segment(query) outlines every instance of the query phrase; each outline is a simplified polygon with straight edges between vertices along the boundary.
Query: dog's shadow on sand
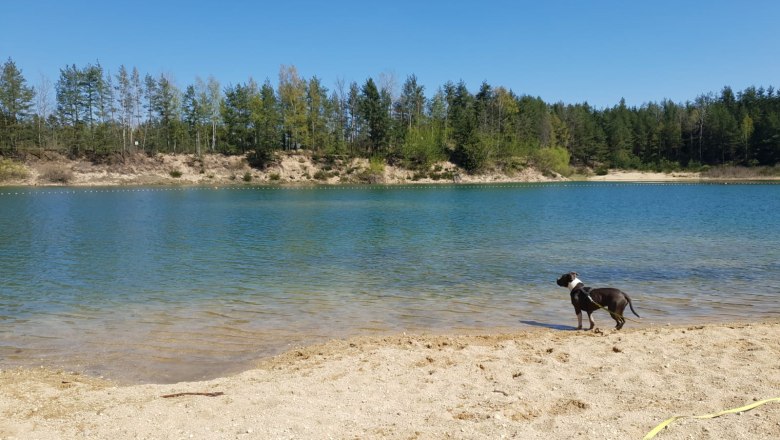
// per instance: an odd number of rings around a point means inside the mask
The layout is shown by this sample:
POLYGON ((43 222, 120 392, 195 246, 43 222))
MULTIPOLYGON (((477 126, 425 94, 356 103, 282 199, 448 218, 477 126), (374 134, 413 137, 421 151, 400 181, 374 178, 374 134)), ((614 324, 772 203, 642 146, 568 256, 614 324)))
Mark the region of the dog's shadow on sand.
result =
POLYGON ((576 327, 567 325, 554 324, 535 321, 529 320, 522 320, 521 323, 528 325, 563 331, 571 331, 576 330, 576 327))

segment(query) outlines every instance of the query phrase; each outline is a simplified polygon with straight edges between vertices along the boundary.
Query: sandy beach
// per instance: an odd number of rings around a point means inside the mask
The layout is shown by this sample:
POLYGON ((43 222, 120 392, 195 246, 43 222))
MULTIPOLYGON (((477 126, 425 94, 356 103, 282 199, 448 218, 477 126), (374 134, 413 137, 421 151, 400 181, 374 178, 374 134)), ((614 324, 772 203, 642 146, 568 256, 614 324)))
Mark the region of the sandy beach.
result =
MULTIPOLYGON (((260 361, 255 369, 230 377, 201 382, 160 385, 118 386, 108 381, 44 368, 0 372, 0 439, 99 439, 388 438, 392 439, 495 438, 549 439, 554 438, 640 438, 669 416, 708 414, 780 395, 780 322, 753 324, 717 324, 596 330, 591 332, 537 328, 512 334, 445 336, 407 335, 336 340, 321 345, 296 349, 274 358, 260 361)), ((682 419, 658 434, 658 439, 740 439, 778 438, 780 434, 780 403, 774 401, 747 412, 706 420, 682 419)))
POLYGON ((600 176, 598 175, 588 176, 587 181, 620 182, 692 182, 702 180, 700 173, 690 172, 677 172, 667 173, 639 171, 611 170, 608 174, 600 176))

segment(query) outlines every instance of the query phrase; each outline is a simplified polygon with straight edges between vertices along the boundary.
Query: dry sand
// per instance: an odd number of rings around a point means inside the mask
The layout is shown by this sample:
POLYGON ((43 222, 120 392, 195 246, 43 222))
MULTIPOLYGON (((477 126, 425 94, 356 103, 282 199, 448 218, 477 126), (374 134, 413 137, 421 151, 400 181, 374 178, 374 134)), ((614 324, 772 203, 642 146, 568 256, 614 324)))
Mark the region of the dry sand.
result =
MULTIPOLYGON (((716 324, 582 332, 536 329, 505 335, 465 336, 402 336, 378 338, 356 338, 295 350, 258 364, 256 369, 234 376, 190 384, 120 386, 75 374, 45 370, 7 370, 0 373, 0 438, 41 439, 149 439, 390 438, 394 439, 489 438, 550 439, 638 439, 663 420, 675 414, 706 414, 780 395, 780 323, 716 324), (167 393, 225 393, 215 397, 192 395, 163 398, 167 393)), ((680 419, 658 435, 657 439, 755 439, 780 438, 780 403, 770 403, 744 413, 707 420, 680 419)))
POLYGON ((656 172, 634 171, 610 170, 608 174, 601 176, 596 175, 587 177, 588 181, 624 182, 674 182, 687 181, 689 182, 702 180, 700 173, 690 172, 680 172, 666 173, 656 172))

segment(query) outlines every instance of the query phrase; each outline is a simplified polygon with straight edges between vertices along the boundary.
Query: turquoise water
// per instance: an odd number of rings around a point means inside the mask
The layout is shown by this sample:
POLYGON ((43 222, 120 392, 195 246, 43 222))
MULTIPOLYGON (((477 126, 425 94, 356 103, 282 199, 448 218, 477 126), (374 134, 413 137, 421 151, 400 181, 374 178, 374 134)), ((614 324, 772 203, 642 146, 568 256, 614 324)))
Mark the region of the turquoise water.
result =
MULTIPOLYGON (((562 272, 577 271, 588 286, 617 286, 630 293, 643 323, 629 322, 627 327, 655 324, 780 318, 780 186, 769 184, 644 184, 572 183, 507 185, 411 187, 43 189, 0 189, 0 366, 45 365, 86 371, 130 382, 168 382, 212 377, 248 368, 258 358, 328 338, 406 332, 485 331, 514 330, 538 326, 566 329, 577 323, 566 291, 553 283, 562 272)), ((614 325, 606 313, 596 312, 597 324, 607 327, 614 325)))

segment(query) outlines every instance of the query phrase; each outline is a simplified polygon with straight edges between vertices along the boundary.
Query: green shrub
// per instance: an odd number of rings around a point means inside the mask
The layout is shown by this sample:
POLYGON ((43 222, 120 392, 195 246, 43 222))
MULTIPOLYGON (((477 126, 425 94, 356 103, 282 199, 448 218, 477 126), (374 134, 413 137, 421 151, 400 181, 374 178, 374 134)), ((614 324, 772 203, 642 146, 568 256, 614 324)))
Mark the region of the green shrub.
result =
POLYGON ((243 176, 243 181, 246 182, 251 182, 252 178, 252 176, 251 172, 247 171, 243 176))
POLYGON ((281 175, 278 173, 273 173, 269 174, 269 179, 272 181, 278 181, 281 179, 281 175))
POLYGON ((669 172, 679 171, 680 167, 679 163, 675 161, 671 161, 667 159, 661 159, 660 161, 654 164, 654 171, 658 172, 671 173, 669 172))
POLYGON ((375 156, 370 158, 369 165, 369 172, 377 174, 383 174, 385 169, 385 162, 381 157, 375 156))
POLYGON ((384 179, 385 162, 383 158, 377 156, 373 157, 369 161, 369 167, 360 174, 359 177, 362 181, 372 184, 382 183, 384 179))
POLYGON ((182 172, 179 170, 171 170, 169 173, 172 178, 179 178, 182 176, 182 172))
POLYGON ((26 178, 30 175, 23 165, 9 159, 4 159, 0 158, 0 182, 4 181, 13 180, 18 180, 26 178))
POLYGON ((639 169, 643 166, 641 159, 630 152, 623 150, 615 152, 611 160, 613 168, 626 169, 639 169))
POLYGON ((570 157, 569 151, 562 147, 551 147, 538 150, 534 154, 534 164, 544 173, 548 173, 552 171, 564 176, 567 176, 571 174, 571 170, 569 165, 570 157))
POLYGON ((524 169, 524 168, 528 166, 527 159, 520 157, 513 156, 505 160, 504 164, 504 168, 506 172, 511 173, 515 171, 520 171, 524 169))
POLYGON ((429 127, 423 127, 415 126, 410 128, 406 135, 400 151, 402 157, 413 164, 412 166, 422 169, 427 169, 429 165, 437 161, 445 158, 444 152, 440 145, 441 143, 437 136, 437 132, 429 127))
POLYGON ((493 148, 489 138, 485 135, 481 140, 477 139, 467 144, 460 144, 456 146, 453 152, 452 160, 468 172, 474 174, 485 171, 491 164, 491 157, 493 153, 493 148))

